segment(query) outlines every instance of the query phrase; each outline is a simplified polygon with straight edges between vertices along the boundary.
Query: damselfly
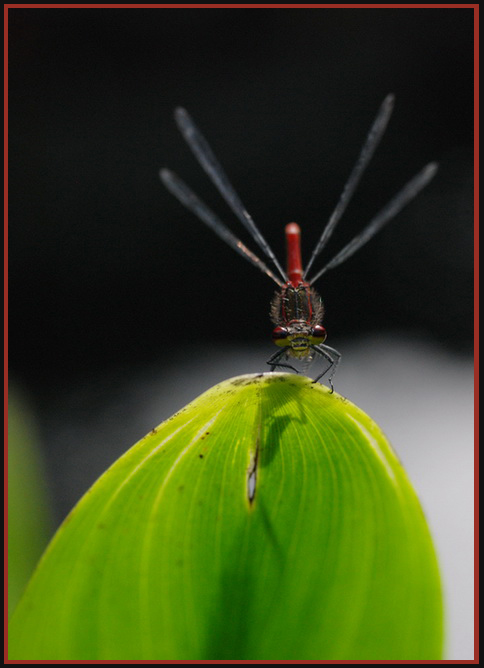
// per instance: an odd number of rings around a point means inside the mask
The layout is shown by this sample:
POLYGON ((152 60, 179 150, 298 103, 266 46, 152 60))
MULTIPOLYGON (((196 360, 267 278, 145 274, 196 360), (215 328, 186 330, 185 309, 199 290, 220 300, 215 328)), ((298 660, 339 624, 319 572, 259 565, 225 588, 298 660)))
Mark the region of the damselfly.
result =
POLYGON ((182 134, 198 161, 234 213, 250 234, 255 242, 274 266, 275 272, 235 236, 210 208, 203 202, 171 170, 161 169, 160 177, 169 191, 232 248, 273 280, 279 286, 271 303, 270 315, 275 328, 271 337, 279 349, 267 362, 273 372, 278 366, 298 371, 295 367, 287 363, 292 357, 310 361, 316 356, 322 356, 329 364, 315 379, 315 383, 330 371, 328 379, 333 391, 333 378, 341 358, 341 353, 324 343, 328 334, 322 324, 324 310, 321 298, 312 286, 323 274, 344 262, 365 244, 387 223, 393 218, 426 186, 436 173, 437 164, 433 162, 428 164, 401 189, 351 242, 309 279, 307 277, 314 261, 322 252, 351 199, 354 192, 384 133, 394 106, 394 96, 390 94, 383 101, 335 208, 322 232, 305 270, 302 266, 300 244, 300 227, 294 222, 285 226, 287 254, 287 274, 283 269, 271 249, 242 203, 208 144, 185 109, 175 109, 175 119, 182 134))

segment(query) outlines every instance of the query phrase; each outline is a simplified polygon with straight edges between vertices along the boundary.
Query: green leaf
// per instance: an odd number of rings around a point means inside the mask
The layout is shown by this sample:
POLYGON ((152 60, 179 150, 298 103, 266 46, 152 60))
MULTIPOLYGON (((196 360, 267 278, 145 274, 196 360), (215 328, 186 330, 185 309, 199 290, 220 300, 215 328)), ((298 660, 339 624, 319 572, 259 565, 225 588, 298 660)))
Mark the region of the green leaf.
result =
POLYGON ((442 642, 442 608, 440 582, 434 549, 421 508, 404 471, 377 425, 351 402, 304 377, 285 374, 237 377, 215 386, 151 432, 108 469, 67 517, 45 554, 11 622, 10 659, 210 659, 349 659, 440 659, 442 642))
POLYGON ((47 543, 53 527, 47 490, 44 478, 43 464, 38 445, 38 434, 31 408, 22 393, 15 387, 10 386, 8 408, 8 588, 8 605, 10 614, 14 608, 35 567, 47 543))

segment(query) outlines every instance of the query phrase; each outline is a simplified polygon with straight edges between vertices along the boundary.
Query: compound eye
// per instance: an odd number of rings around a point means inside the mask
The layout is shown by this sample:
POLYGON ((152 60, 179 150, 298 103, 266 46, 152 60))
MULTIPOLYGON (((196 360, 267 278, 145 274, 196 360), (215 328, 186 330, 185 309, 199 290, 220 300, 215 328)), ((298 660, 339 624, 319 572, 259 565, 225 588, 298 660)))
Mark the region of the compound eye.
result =
POLYGON ((275 344, 279 346, 284 346, 290 344, 287 338, 289 333, 287 329, 283 327, 278 326, 273 330, 272 335, 272 339, 275 344))
POLYGON ((313 327, 311 338, 311 341, 316 344, 321 343, 322 343, 326 340, 327 336, 327 335, 326 331, 324 327, 320 325, 316 325, 318 326, 313 327))

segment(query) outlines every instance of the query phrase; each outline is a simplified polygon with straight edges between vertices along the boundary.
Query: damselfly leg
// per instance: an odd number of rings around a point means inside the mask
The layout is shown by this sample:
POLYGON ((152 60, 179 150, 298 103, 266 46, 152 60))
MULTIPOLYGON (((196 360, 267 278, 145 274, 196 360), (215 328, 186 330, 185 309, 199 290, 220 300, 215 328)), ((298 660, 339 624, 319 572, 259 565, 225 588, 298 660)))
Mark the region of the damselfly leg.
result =
POLYGON ((333 369, 328 379, 331 389, 331 394, 334 390, 332 381, 342 357, 341 353, 335 349, 329 346, 322 344, 311 346, 313 350, 330 362, 330 366, 315 378, 313 382, 316 383, 331 369, 333 369))
POLYGON ((288 352, 285 350, 280 350, 275 353, 270 359, 265 362, 271 366, 271 372, 273 372, 276 367, 281 367, 288 368, 298 373, 300 372, 293 366, 276 361, 281 357, 288 352))

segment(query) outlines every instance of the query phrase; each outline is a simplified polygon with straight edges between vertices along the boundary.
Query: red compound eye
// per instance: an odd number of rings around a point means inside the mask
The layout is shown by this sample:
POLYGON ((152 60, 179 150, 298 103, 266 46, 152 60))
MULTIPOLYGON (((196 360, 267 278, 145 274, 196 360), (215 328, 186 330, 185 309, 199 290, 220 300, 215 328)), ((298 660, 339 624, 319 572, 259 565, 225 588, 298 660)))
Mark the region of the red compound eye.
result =
POLYGON ((282 346, 287 344, 288 331, 286 328, 278 326, 274 329, 272 333, 272 339, 275 344, 282 346))
POLYGON ((313 328, 312 333, 312 339, 317 339, 318 341, 316 342, 321 343, 326 339, 327 335, 325 328, 322 326, 318 325, 313 328))

